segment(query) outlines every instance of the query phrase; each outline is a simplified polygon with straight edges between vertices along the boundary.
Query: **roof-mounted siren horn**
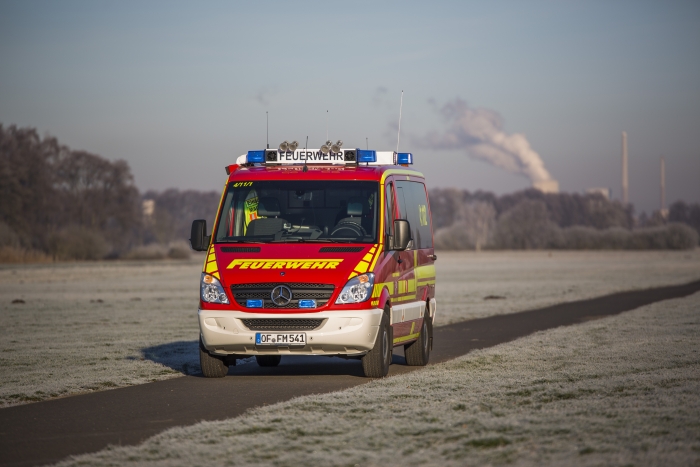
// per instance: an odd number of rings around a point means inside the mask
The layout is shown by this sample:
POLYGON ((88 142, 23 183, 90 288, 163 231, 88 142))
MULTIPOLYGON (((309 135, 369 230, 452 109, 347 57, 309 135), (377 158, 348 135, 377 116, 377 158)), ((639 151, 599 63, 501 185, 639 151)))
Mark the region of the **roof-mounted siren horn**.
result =
POLYGON ((298 148, 299 144, 296 140, 295 140, 290 143, 288 143, 288 151, 293 152, 298 148))
POLYGON ((265 158, 266 162, 277 162, 278 160, 278 152, 275 150, 267 150, 265 154, 265 158))
POLYGON ((357 161, 357 157, 356 150, 354 149, 347 149, 349 150, 345 150, 343 155, 344 157, 344 161, 347 162, 355 162, 357 161))
POLYGON ((338 140, 337 142, 331 145, 331 152, 335 153, 339 153, 341 150, 343 143, 343 141, 342 140, 338 140))
POLYGON ((265 150, 255 150, 253 151, 248 151, 246 159, 246 162, 250 164, 259 163, 264 163, 265 161, 265 150))
POLYGON ((322 145, 320 149, 321 153, 325 154, 329 154, 329 153, 331 149, 332 143, 329 139, 324 145, 322 145))
POLYGON ((287 152, 288 150, 289 144, 285 139, 279 146, 279 151, 283 152, 287 152))
POLYGON ((413 154, 411 153, 397 153, 397 164, 404 166, 412 165, 413 163, 413 154))

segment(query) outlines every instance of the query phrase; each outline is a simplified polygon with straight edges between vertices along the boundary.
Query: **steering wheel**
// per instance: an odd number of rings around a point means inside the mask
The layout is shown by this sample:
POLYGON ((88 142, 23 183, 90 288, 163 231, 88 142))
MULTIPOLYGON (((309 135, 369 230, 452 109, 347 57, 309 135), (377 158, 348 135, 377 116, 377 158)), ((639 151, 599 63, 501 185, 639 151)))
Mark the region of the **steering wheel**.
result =
POLYGON ((334 227, 331 233, 331 237, 346 237, 350 236, 355 237, 365 236, 368 234, 365 230, 361 225, 354 222, 344 221, 346 222, 341 222, 334 227), (351 232, 349 236, 347 232, 351 232))

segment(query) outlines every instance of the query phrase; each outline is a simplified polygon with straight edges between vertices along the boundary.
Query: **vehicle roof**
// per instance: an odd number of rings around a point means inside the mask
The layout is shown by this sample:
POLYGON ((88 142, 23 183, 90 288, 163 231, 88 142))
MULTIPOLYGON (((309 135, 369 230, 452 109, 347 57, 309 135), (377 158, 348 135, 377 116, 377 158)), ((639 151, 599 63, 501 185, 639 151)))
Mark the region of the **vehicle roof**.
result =
POLYGON ((424 175, 420 172, 409 167, 391 165, 377 166, 352 166, 308 165, 305 173, 303 164, 297 165, 271 166, 239 166, 229 176, 228 181, 242 181, 281 180, 291 179, 298 180, 351 180, 382 181, 385 176, 396 174, 425 179, 424 175))

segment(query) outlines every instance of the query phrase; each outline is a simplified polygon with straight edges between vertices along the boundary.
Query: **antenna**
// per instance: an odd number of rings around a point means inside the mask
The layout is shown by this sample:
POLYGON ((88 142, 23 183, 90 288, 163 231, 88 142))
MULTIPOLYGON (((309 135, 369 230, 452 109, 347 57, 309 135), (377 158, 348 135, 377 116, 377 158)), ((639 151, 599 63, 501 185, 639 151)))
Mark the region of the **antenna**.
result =
POLYGON ((366 148, 368 151, 368 138, 366 138, 366 148))
POLYGON ((268 111, 266 111, 266 139, 267 149, 269 149, 269 118, 268 111))
POLYGON ((304 159, 304 165, 303 172, 307 172, 308 171, 307 160, 307 152, 306 150, 308 146, 308 136, 307 134, 306 141, 304 159))
POLYGON ((400 110, 399 119, 398 131, 397 138, 397 148, 396 152, 398 153, 399 149, 400 135, 400 131, 402 112, 402 111, 403 89, 401 92, 400 110))
POLYGON ((327 110, 326 127, 326 141, 328 141, 328 110, 327 110))

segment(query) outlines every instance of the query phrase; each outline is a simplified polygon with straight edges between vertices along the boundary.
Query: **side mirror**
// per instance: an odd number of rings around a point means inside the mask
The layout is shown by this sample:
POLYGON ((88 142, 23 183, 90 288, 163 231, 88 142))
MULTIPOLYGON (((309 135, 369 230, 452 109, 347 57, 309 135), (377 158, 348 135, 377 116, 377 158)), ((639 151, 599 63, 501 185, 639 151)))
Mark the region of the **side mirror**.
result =
POLYGON ((408 221, 403 219, 395 219, 394 222, 394 235, 392 248, 393 250, 402 251, 406 249, 411 239, 410 225, 408 221))
POLYGON ((190 240, 191 248, 196 251, 205 251, 208 249, 211 237, 206 235, 206 220, 202 219, 198 219, 193 221, 191 229, 191 233, 190 240))

